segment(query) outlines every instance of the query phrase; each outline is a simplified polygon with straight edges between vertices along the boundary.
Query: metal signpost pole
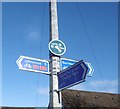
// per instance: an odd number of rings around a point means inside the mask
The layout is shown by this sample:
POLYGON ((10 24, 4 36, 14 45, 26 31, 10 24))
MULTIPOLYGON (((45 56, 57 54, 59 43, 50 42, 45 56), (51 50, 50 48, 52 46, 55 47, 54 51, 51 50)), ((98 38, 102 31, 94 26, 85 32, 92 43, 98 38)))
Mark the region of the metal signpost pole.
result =
MULTIPOLYGON (((50 62, 50 101, 49 108, 56 108, 54 107, 60 108, 62 107, 61 98, 61 92, 58 91, 58 79, 57 72, 60 72, 60 56, 55 55, 50 52, 49 56, 50 62)), ((50 41, 55 39, 57 40, 59 39, 58 32, 58 27, 57 12, 57 5, 56 0, 50 0, 49 7, 50 5, 50 41)))

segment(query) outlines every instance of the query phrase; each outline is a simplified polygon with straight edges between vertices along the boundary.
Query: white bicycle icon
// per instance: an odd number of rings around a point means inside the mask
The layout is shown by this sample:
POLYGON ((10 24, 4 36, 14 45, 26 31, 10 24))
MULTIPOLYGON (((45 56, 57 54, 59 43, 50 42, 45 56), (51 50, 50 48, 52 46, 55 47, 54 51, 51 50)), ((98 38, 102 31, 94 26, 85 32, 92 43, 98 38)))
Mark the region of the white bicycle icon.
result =
POLYGON ((57 50, 60 54, 62 51, 63 50, 66 48, 63 48, 61 43, 57 44, 58 43, 52 43, 51 45, 51 49, 52 48, 58 49, 57 50))

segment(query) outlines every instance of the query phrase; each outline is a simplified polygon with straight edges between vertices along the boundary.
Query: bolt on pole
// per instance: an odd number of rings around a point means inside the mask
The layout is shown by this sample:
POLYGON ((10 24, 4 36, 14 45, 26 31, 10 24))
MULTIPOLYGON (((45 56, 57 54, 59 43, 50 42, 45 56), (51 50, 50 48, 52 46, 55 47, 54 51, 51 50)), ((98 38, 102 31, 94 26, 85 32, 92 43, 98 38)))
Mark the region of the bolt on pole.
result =
MULTIPOLYGON (((49 108, 52 108, 53 109, 57 107, 57 108, 61 109, 62 105, 61 93, 62 92, 58 91, 58 78, 57 73, 60 72, 60 56, 55 55, 50 52, 49 51, 50 66, 50 101, 49 108)), ((58 23, 57 8, 57 4, 56 0, 50 0, 49 4, 50 16, 50 41, 54 39, 58 39, 57 40, 59 39, 58 30, 58 23)))

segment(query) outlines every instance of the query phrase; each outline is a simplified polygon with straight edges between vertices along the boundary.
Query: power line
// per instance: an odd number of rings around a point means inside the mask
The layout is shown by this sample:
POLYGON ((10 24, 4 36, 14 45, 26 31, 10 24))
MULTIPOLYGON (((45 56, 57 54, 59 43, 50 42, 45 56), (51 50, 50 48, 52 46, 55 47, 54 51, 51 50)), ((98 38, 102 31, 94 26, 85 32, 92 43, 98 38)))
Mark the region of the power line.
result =
MULTIPOLYGON (((84 26, 87 38, 90 45, 91 50, 96 64, 98 71, 103 83, 104 84, 102 73, 101 72, 99 65, 97 60, 96 55, 94 51, 94 49, 92 45, 92 43, 89 36, 88 30, 86 26, 86 24, 81 11, 80 7, 78 3, 76 3, 76 6, 79 12, 80 17, 83 23, 83 27, 84 26)), ((106 91, 107 92, 108 92, 106 87, 105 86, 105 84, 104 87, 104 88, 106 91)))
MULTIPOLYGON (((45 2, 43 2, 43 11, 42 20, 40 21, 42 21, 41 25, 40 38, 40 56, 41 58, 42 50, 42 44, 43 30, 44 24, 45 10, 45 2)), ((37 75, 37 86, 36 91, 37 89, 36 98, 36 106, 37 108, 38 97, 39 97, 38 93, 39 87, 39 72, 37 75)))

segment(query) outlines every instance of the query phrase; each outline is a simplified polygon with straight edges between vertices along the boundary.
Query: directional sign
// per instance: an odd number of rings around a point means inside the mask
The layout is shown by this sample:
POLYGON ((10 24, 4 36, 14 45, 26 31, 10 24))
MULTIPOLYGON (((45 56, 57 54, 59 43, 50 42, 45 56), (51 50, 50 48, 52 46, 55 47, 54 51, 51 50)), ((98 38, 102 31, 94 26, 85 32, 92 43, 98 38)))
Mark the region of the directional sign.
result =
POLYGON ((81 82, 85 81, 85 79, 88 68, 84 62, 82 61, 80 61, 71 66, 58 73, 58 78, 59 86, 59 90, 61 90, 72 86, 81 82))
POLYGON ((20 56, 16 62, 19 68, 19 69, 24 70, 30 71, 43 73, 46 74, 50 74, 49 71, 49 62, 45 60, 37 59, 29 57, 24 56, 20 56))
MULTIPOLYGON (((67 68, 72 65, 73 65, 77 62, 79 61, 75 60, 74 60, 66 58, 61 58, 60 63, 62 64, 60 64, 61 66, 61 70, 63 70, 67 68)), ((87 76, 90 77, 93 75, 94 70, 91 64, 87 62, 84 63, 88 66, 86 67, 88 67, 87 76)))
POLYGON ((49 42, 49 49, 51 52, 52 53, 59 56, 63 55, 66 51, 66 47, 64 43, 62 41, 58 40, 53 40, 49 42))
POLYGON ((79 61, 75 60, 74 60, 66 58, 61 58, 60 60, 61 70, 63 70, 67 68, 72 65, 73 65, 77 62, 79 61))
POLYGON ((87 64, 88 70, 87 76, 91 77, 93 74, 94 70, 92 66, 89 62, 85 62, 86 66, 87 64))

